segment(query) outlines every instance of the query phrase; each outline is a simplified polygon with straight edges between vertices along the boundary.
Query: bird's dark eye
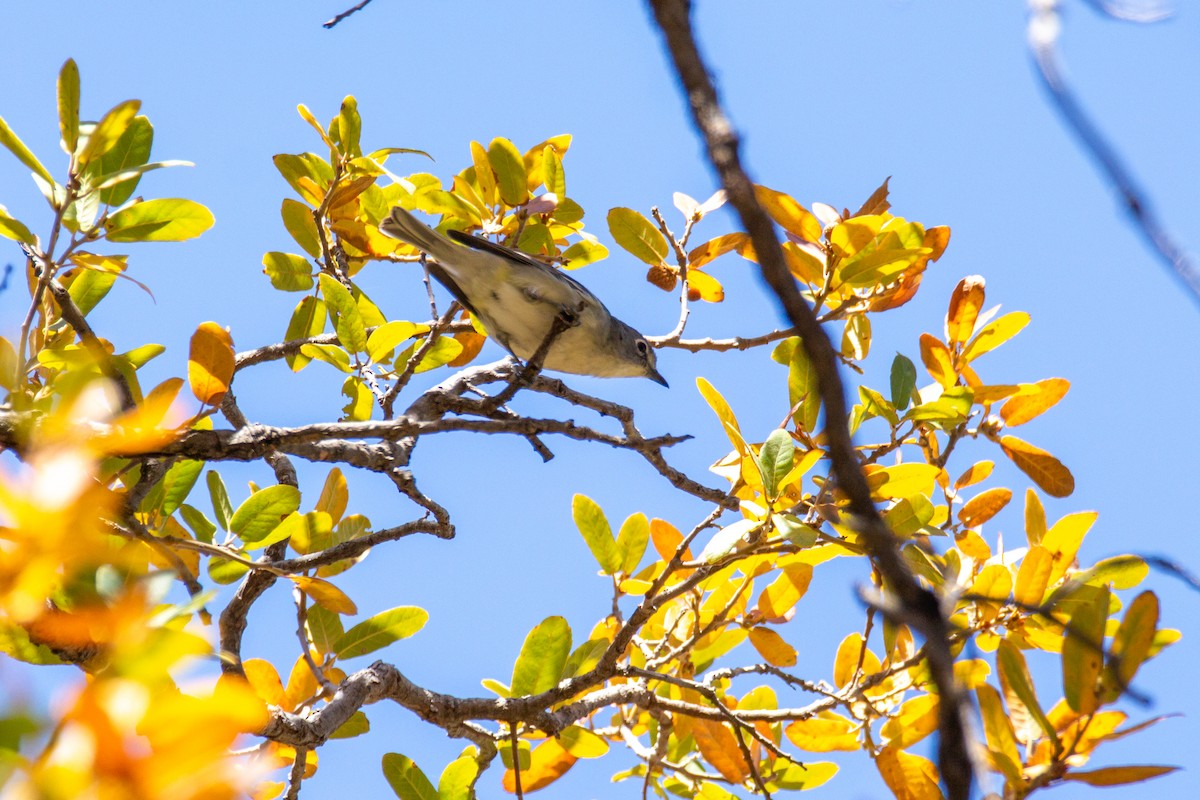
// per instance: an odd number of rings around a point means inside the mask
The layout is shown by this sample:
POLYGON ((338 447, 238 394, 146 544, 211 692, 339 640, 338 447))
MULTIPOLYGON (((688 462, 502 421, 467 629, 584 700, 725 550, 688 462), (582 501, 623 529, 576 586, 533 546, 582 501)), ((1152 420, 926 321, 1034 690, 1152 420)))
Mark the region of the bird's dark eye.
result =
POLYGON ((637 350, 642 356, 646 356, 648 352, 648 345, 646 341, 639 339, 636 343, 637 350))

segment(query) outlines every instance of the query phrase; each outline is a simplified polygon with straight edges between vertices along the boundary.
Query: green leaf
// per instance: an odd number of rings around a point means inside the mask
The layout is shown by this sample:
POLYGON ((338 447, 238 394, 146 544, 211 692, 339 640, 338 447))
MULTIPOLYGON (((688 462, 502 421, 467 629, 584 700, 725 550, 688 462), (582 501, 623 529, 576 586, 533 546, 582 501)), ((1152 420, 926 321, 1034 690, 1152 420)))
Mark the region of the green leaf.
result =
POLYGON ((49 172, 32 153, 12 130, 4 119, 0 116, 0 144, 10 151, 17 159, 44 181, 52 186, 55 182, 49 172))
MULTIPOLYGON (((434 344, 425 354, 420 363, 415 369, 416 373, 426 372, 449 363, 457 358, 462 353, 462 343, 450 336, 443 336, 438 338, 434 344)), ((415 354, 421 343, 415 342, 396 357, 395 362, 398 368, 409 361, 415 354)))
POLYGON ((610 210, 607 216, 607 221, 610 232, 614 239, 620 246, 643 262, 653 266, 664 263, 668 252, 668 243, 660 231, 643 215, 637 211, 629 208, 618 207, 610 210))
POLYGON ((177 510, 189 494, 205 465, 204 461, 185 459, 177 462, 170 467, 162 479, 162 485, 164 489, 163 503, 159 511, 165 516, 169 516, 177 510))
POLYGON ((199 510, 185 503, 180 505, 178 511, 184 522, 191 530, 198 541, 209 543, 213 542, 213 536, 216 530, 216 525, 212 522, 199 510))
POLYGON ((228 585, 241 579, 250 569, 245 565, 229 559, 218 557, 214 557, 208 560, 207 569, 210 578, 215 582, 222 585, 228 585))
POLYGON ((594 668, 608 648, 609 642, 605 639, 592 639, 583 643, 572 652, 564 665, 562 676, 564 680, 584 674, 594 668))
POLYGON ((209 489, 212 504, 217 523, 223 531, 230 531, 230 519, 232 515, 232 508, 226 488, 220 474, 211 470, 206 475, 206 482, 209 489))
POLYGON ((248 543, 260 540, 275 529, 283 518, 299 509, 300 491, 296 487, 283 484, 278 484, 257 491, 244 501, 234 513, 229 522, 229 530, 248 543))
POLYGON ((180 166, 196 166, 191 162, 180 160, 169 160, 156 162, 121 168, 114 172, 100 175, 95 181, 94 190, 104 190, 134 179, 138 179, 147 172, 159 169, 180 166))
POLYGON ((528 198, 527 174, 523 158, 511 141, 499 137, 492 140, 487 151, 488 161, 497 176, 497 184, 501 198, 508 207, 516 207, 526 202, 528 198))
POLYGON ((6 208, 0 204, 0 236, 20 242, 27 245, 35 245, 36 238, 23 223, 9 215, 6 208))
MULTIPOLYGON (((89 171, 97 175, 111 175, 146 164, 149 160, 153 139, 153 127, 146 116, 136 116, 115 144, 96 162, 91 165, 89 171)), ((100 192, 100 202, 110 206, 119 206, 125 203, 133 194, 140 180, 139 175, 131 179, 117 184, 100 192)))
POLYGON ((281 215, 285 227, 296 243, 307 253, 314 258, 321 258, 322 252, 318 230, 310 209, 302 203, 291 198, 285 198, 282 202, 281 215))
POLYGON ((479 773, 479 767, 474 757, 470 755, 463 755, 450 763, 443 771, 440 777, 438 787, 438 800, 473 800, 472 787, 479 773))
POLYGON ((901 411, 907 408, 911 400, 913 392, 916 386, 917 372, 915 365, 910 359, 901 354, 897 354, 892 362, 890 378, 891 398, 892 406, 901 411))
POLYGON ((917 494, 900 500, 883 514, 884 521, 896 536, 902 538, 908 538, 928 524, 932 519, 935 511, 932 503, 925 495, 917 494))
POLYGON ((300 354, 309 359, 315 359, 328 364, 345 373, 351 372, 350 360, 346 350, 337 345, 317 344, 306 344, 301 346, 300 354))
MULTIPOLYGON (((330 735, 330 739, 341 739, 352 738, 370 732, 370 724, 368 719, 364 712, 360 711, 356 711, 351 717, 330 735)), ((318 609, 321 606, 313 606, 318 609)))
MULTIPOLYGON (((323 332, 327 318, 326 304, 320 299, 313 296, 305 296, 298 304, 294 310, 285 333, 284 341, 293 341, 311 338, 323 332)), ((299 352, 287 355, 285 359, 292 371, 298 372, 311 361, 311 357, 299 352)))
POLYGON ((299 255, 272 251, 265 253, 263 257, 264 273, 269 277, 274 288, 283 291, 308 291, 314 286, 313 275, 315 268, 307 259, 299 255))
POLYGON ((645 552, 650 536, 649 520, 644 513, 636 513, 627 518, 621 527, 616 539, 616 547, 621 559, 620 571, 627 575, 634 574, 645 552))
POLYGON ((760 465, 768 498, 773 499, 777 496, 780 480, 790 472, 793 466, 795 447, 792 437, 786 430, 776 429, 768 437, 761 447, 759 458, 760 465))
POLYGON ((403 800, 439 800, 437 791, 429 780, 416 764, 408 757, 395 753, 387 753, 382 758, 383 774, 397 797, 403 800))
POLYGON ((311 537, 309 522, 309 516, 296 512, 292 512, 286 516, 268 532, 260 538, 246 543, 245 550, 250 552, 268 547, 278 542, 290 539, 294 542, 303 537, 311 537))
POLYGON ((329 275, 322 273, 318 277, 321 293, 329 310, 333 316, 335 330, 342 345, 348 352, 359 353, 366 350, 367 337, 364 323, 356 303, 350 291, 341 283, 329 275))
POLYGON ((163 198, 137 203, 123 209, 107 219, 105 225, 108 240, 115 242, 160 241, 182 241, 197 237, 214 225, 213 215, 206 207, 193 201, 179 198, 163 198))
POLYGON ((571 646, 571 632, 567 621, 559 616, 551 616, 539 623, 527 636, 515 663, 511 687, 512 697, 540 694, 553 688, 559 683, 571 646))
POLYGON ((312 605, 307 609, 306 618, 306 626, 308 634, 312 642, 323 655, 336 653, 336 643, 344 634, 344 627, 340 615, 319 605, 312 605))
POLYGON ((80 79, 77 64, 73 59, 67 59, 60 70, 57 87, 59 119, 63 150, 69 155, 75 152, 79 136, 80 79))
POLYGON ((114 147, 131 124, 140 108, 140 100, 127 100, 110 109, 93 128, 76 160, 81 170, 94 160, 98 159, 114 147))
POLYGON ((372 363, 385 362, 390 359, 395 348, 403 341, 428 332, 429 326, 406 321, 395 320, 387 322, 379 326, 369 335, 366 350, 369 359, 372 363))
POLYGON ((1006 639, 1001 639, 997 649, 997 669, 1006 689, 1006 693, 1011 692, 1020 701, 1056 747, 1058 743, 1057 733, 1043 711, 1037 699, 1024 657, 1016 646, 1006 639))
POLYGON ((789 369, 788 380, 789 404, 796 409, 793 419, 798 427, 810 435, 815 434, 821 405, 816 370, 797 336, 797 340, 788 363, 789 369))
POLYGON ((609 251, 605 246, 597 242, 583 240, 570 245, 562 254, 565 269, 576 269, 602 260, 608 257, 609 251))
POLYGON ((542 149, 542 170, 543 182, 548 192, 553 193, 560 199, 566 198, 566 184, 561 159, 553 146, 548 145, 542 149))
POLYGON ((360 143, 361 133, 361 118, 357 109, 356 99, 352 96, 346 96, 342 102, 338 117, 338 131, 342 152, 351 157, 358 157, 362 155, 360 143))
POLYGON ((410 606, 403 606, 381 612, 354 626, 343 634, 333 646, 333 650, 341 659, 350 658, 371 653, 393 642, 412 636, 424 626, 428 619, 428 612, 421 608, 410 606))
POLYGON ((575 494, 572 505, 573 518, 591 552, 606 575, 613 575, 622 568, 622 556, 618 549, 609 524, 600 506, 589 498, 581 494, 575 494))

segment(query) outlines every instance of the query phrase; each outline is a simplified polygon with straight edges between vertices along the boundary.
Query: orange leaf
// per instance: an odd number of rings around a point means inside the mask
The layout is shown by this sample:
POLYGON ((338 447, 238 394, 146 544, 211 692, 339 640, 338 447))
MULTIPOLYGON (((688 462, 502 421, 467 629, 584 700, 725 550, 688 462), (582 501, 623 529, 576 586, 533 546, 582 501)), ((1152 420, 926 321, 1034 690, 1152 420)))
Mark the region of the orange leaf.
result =
MULTIPOLYGON (((656 518, 651 520, 650 525, 651 540, 657 553, 665 562, 673 558, 677 549, 683 538, 679 530, 665 520, 656 518)), ((690 561, 694 559, 688 547, 683 556, 683 560, 690 561)))
POLYGON ((203 322, 191 337, 188 366, 188 380, 194 396, 204 405, 217 405, 227 392, 233 376, 235 361, 232 340, 227 330, 213 322, 203 322))
POLYGON ((1176 771, 1180 767, 1151 765, 1106 767, 1088 771, 1071 771, 1063 776, 1064 780, 1078 781, 1094 786, 1113 786, 1131 783, 1140 782, 1176 771))
POLYGON ((689 270, 701 267, 718 257, 734 250, 749 241, 748 234, 738 232, 719 236, 695 248, 687 254, 689 270))
POLYGON ((965 343, 973 333, 977 317, 983 305, 985 296, 985 283, 983 277, 978 275, 964 277, 957 285, 950 300, 946 323, 947 341, 952 345, 965 343))
MULTIPOLYGON (((521 769, 521 787, 523 792, 531 792, 549 785, 561 777, 575 764, 578 759, 566 751, 556 739, 548 738, 531 751, 528 769, 521 769)), ((516 789, 514 770, 510 769, 505 772, 502 781, 503 788, 510 793, 515 793, 516 789)))
POLYGON ((973 485, 982 481, 989 477, 994 467, 994 463, 991 461, 984 461, 978 462, 963 472, 955 482, 955 489, 958 490, 973 485))
POLYGON ((1073 475, 1060 461, 1051 454, 1013 436, 1003 436, 1000 441, 1001 448, 1010 459, 1045 492, 1054 497, 1065 497, 1071 494, 1075 488, 1073 475))
POLYGON ((451 361, 446 366, 455 367, 464 366, 472 361, 478 354, 486 341, 486 337, 474 331, 466 331, 455 334, 453 338, 462 345, 462 351, 451 361))
POLYGON ((776 632, 764 627, 754 627, 749 630, 748 638, 751 644, 768 663, 777 667, 787 667, 794 666, 797 662, 798 652, 776 632))
POLYGON ((977 495, 965 504, 958 514, 958 519, 968 528, 977 528, 993 517, 1009 503, 1012 497, 1012 491, 1006 488, 1001 487, 989 489, 977 495))
POLYGON ((705 719, 694 719, 693 724, 693 734, 700 753, 725 779, 735 784, 741 784, 750 774, 750 770, 738 746, 734 733, 723 723, 705 719))
POLYGON ((1009 399, 1000 409, 1000 415, 1009 427, 1021 425, 1037 417, 1059 402, 1069 389, 1070 384, 1065 378, 1052 378, 1021 386, 1022 391, 1009 399))
POLYGON ((952 356, 946 345, 928 333, 920 335, 920 346, 921 358, 929 374, 945 388, 953 387, 957 381, 957 376, 954 369, 952 356))
POLYGON ((339 614, 352 615, 357 613, 357 608, 351 599, 341 590, 333 584, 323 579, 304 576, 288 576, 298 587, 305 594, 317 603, 328 610, 339 614))

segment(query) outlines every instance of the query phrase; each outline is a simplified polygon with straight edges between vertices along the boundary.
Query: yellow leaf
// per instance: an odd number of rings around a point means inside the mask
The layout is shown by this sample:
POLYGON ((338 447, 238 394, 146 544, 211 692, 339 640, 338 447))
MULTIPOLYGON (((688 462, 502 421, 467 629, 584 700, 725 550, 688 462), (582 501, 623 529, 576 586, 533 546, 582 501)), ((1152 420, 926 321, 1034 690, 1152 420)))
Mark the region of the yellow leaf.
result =
POLYGON ((913 462, 875 469, 867 474, 867 482, 875 499, 900 499, 919 494, 929 497, 933 493, 935 481, 941 469, 937 466, 923 463, 913 462))
POLYGON ((962 524, 969 528, 978 528, 993 517, 1008 504, 1012 496, 1012 491, 1006 488, 1001 487, 986 490, 968 501, 958 513, 958 518, 962 524))
POLYGON ((938 696, 931 694, 925 694, 909 699, 902 704, 895 715, 887 719, 881 730, 884 740, 889 747, 904 749, 922 740, 937 728, 938 718, 938 696))
POLYGON ((719 281, 707 273, 699 270, 688 270, 688 277, 689 299, 693 301, 700 300, 713 303, 721 302, 724 298, 724 289, 719 281))
POLYGON ((1109 592, 1106 588, 1096 593, 1095 599, 1077 605, 1072 613, 1069 625, 1065 633, 1062 651, 1062 669, 1064 696, 1071 709, 1083 715, 1092 715, 1100 705, 1099 682, 1104 660, 1104 634, 1109 601, 1109 592))
POLYGON ((796 665, 798 655, 796 649, 789 644, 775 631, 765 627, 754 627, 749 630, 748 637, 751 644, 760 655, 770 664, 777 667, 790 667, 796 665))
POLYGON ((879 672, 881 665, 879 659, 873 652, 866 648, 862 635, 858 633, 851 633, 843 639, 838 648, 835 658, 833 677, 835 685, 841 687, 849 684, 858 673, 860 661, 862 665, 860 678, 879 672))
POLYGON ((1012 396, 1021 391, 1021 385, 976 385, 970 378, 975 375, 969 366, 961 366, 964 376, 969 378, 968 382, 974 391, 974 403, 980 405, 988 405, 1012 396))
POLYGON ((964 348, 962 355, 964 361, 968 362, 994 349, 1013 337, 1030 322, 1030 316, 1025 312, 1012 312, 1002 316, 986 325, 964 348))
POLYGON ((819 242, 822 235, 822 225, 818 219, 789 195, 757 184, 755 190, 756 199, 773 220, 786 230, 801 239, 812 242, 819 242))
POLYGON ((232 340, 227 330, 213 322, 203 322, 191 337, 188 366, 188 381, 194 395, 203 405, 218 405, 227 391, 232 380, 235 362, 232 340))
POLYGON ((1031 546, 1040 543, 1047 530, 1046 519, 1044 508, 1035 491, 1030 487, 1026 492, 1026 502, 1024 516, 1025 529, 1028 541, 1031 546))
MULTIPOLYGON (((558 741, 553 738, 548 738, 531 751, 528 769, 521 769, 521 784, 523 792, 531 792, 549 785, 560 778, 578 761, 577 757, 566 751, 558 741)), ((510 769, 505 772, 502 781, 503 789, 514 794, 516 789, 514 770, 510 769)))
POLYGON ((984 539, 976 531, 968 530, 955 534, 955 546, 963 553, 977 561, 985 561, 991 557, 991 550, 984 539))
POLYGON ((947 340, 952 346, 965 343, 973 333, 977 317, 983 305, 985 296, 985 282, 983 276, 972 275, 964 278, 958 283, 951 297, 946 322, 947 340))
POLYGON ((797 748, 810 752, 855 751, 860 747, 856 733, 859 725, 851 720, 840 716, 832 712, 822 712, 819 716, 795 721, 785 727, 784 732, 787 737, 797 748))
POLYGON ((932 335, 925 333, 920 336, 920 351, 922 360, 929 374, 944 388, 950 388, 956 384, 957 378, 953 365, 953 358, 947 346, 932 335))
POLYGON ((925 758, 890 746, 882 749, 875 758, 876 764, 882 778, 897 800, 940 800, 943 796, 939 788, 938 773, 933 763, 925 758))
POLYGON ((1054 497, 1066 497, 1074 491, 1074 479, 1069 469, 1050 453, 1012 436, 1005 436, 999 441, 1003 452, 1046 493, 1054 497))
POLYGON ((808 564, 792 564, 782 567, 780 576, 763 590, 758 599, 757 608, 768 621, 782 619, 796 604, 806 592, 812 578, 813 568, 808 564))
POLYGON ((1021 425, 1037 417, 1059 402, 1069 389, 1069 382, 1062 378, 1050 378, 1031 384, 1022 385, 1019 393, 1009 399, 1000 409, 1000 415, 1008 427, 1021 425))
POLYGON ((522 156, 510 140, 498 137, 489 144, 487 156, 489 162, 496 175, 498 191, 505 204, 510 207, 516 207, 527 201, 529 197, 526 168, 522 156))
POLYGON ((1022 761, 1017 745, 1013 726, 1003 707, 999 692, 992 686, 984 684, 976 688, 985 735, 990 754, 996 766, 1005 777, 1007 785, 1020 786, 1022 781, 1021 767, 1022 761))
POLYGON ((728 403, 712 384, 702 377, 698 377, 696 381, 698 389, 706 401, 717 415, 738 453, 744 457, 748 455, 745 443, 741 436, 731 435, 735 432, 741 434, 737 419, 728 403))
POLYGON ((1053 584, 1062 577, 1074 561, 1084 537, 1098 517, 1098 512, 1090 511, 1088 512, 1078 512, 1066 515, 1053 525, 1042 540, 1041 544, 1049 553, 1053 562, 1049 583, 1053 584))
POLYGON ((742 755, 733 732, 723 723, 705 719, 694 719, 693 724, 693 734, 698 749, 705 760, 710 764, 727 780, 735 784, 741 784, 750 774, 750 769, 742 755))
POLYGON ((271 663, 262 659, 246 659, 242 664, 247 680, 257 696, 266 703, 277 706, 287 711, 291 711, 295 708, 288 705, 284 689, 279 674, 271 663))
POLYGON ((345 615, 352 615, 357 613, 357 608, 351 599, 335 585, 322 579, 304 576, 288 576, 303 592, 320 605, 330 611, 345 615))
POLYGON ((970 593, 979 597, 1002 602, 1007 600, 1012 589, 1013 580, 1010 569, 1007 565, 997 564, 989 564, 982 569, 976 577, 971 586, 970 593))
POLYGON ((348 488, 346 478, 338 467, 334 467, 329 472, 314 510, 329 513, 331 525, 337 525, 345 511, 348 503, 348 488))
POLYGON ((1130 683, 1142 663, 1149 657, 1159 618, 1159 602, 1154 592, 1146 591, 1138 595, 1129 606, 1113 639, 1109 669, 1116 674, 1116 680, 1112 681, 1114 690, 1118 692, 1130 683))
POLYGON ((1017 602, 1030 607, 1040 605, 1049 583, 1054 560, 1050 552, 1042 545, 1032 545, 1021 562, 1016 578, 1013 595, 1017 602))
POLYGON ((956 481, 954 487, 956 491, 978 483, 989 477, 994 468, 994 462, 985 460, 974 464, 960 475, 956 481))

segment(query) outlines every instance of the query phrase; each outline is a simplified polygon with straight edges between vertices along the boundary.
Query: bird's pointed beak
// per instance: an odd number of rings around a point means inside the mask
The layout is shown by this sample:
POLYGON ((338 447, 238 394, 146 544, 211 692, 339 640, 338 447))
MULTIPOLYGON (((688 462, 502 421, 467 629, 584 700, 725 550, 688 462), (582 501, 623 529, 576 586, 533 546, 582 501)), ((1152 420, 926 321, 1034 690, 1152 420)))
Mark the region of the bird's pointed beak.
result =
POLYGON ((667 381, 655 368, 651 368, 646 375, 647 378, 665 387, 669 388, 669 385, 667 381))

